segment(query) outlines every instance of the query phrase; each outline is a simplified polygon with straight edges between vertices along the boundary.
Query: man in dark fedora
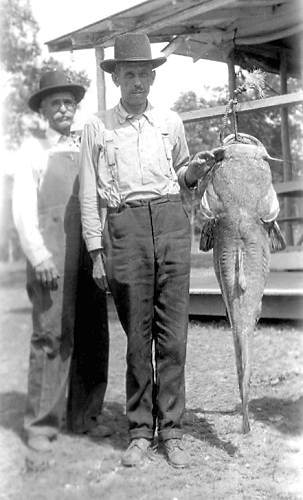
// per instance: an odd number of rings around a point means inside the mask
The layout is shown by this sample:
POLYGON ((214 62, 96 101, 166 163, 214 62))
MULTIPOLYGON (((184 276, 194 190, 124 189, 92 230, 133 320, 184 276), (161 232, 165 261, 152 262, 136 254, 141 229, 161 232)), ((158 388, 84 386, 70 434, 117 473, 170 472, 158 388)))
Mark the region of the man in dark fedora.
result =
MULTIPOLYGON (((42 137, 30 137, 24 143, 20 152, 20 164, 15 177, 13 196, 13 211, 15 223, 27 261, 27 291, 32 305, 33 333, 31 338, 28 389, 24 426, 29 447, 40 452, 49 451, 66 418, 71 429, 76 432, 87 432, 96 427, 97 419, 101 410, 107 382, 108 348, 108 332, 106 302, 105 294, 98 288, 91 277, 90 260, 85 252, 81 234, 80 208, 78 195, 79 187, 79 135, 70 131, 77 106, 84 96, 86 88, 70 81, 62 71, 47 71, 41 76, 39 89, 30 98, 28 104, 31 110, 41 114, 49 125, 42 137), (70 400, 67 405, 67 392, 70 400)), ((109 435, 110 430, 99 425, 100 435, 109 435)))
POLYGON ((170 464, 176 467, 185 467, 188 463, 188 456, 182 444, 182 419, 185 403, 184 371, 187 335, 190 261, 190 222, 181 202, 180 187, 191 190, 208 167, 205 158, 214 162, 214 155, 201 153, 189 164, 189 154, 182 121, 174 111, 153 108, 147 98, 155 77, 154 69, 165 63, 166 57, 152 58, 149 40, 144 33, 121 35, 115 39, 114 58, 101 62, 101 68, 111 74, 114 84, 120 88, 121 100, 115 107, 95 117, 84 127, 80 156, 80 198, 84 239, 93 262, 93 277, 101 288, 109 287, 114 299, 120 320, 127 336, 126 410, 129 426, 130 443, 122 458, 124 466, 134 466, 140 463, 148 451, 156 432, 170 464), (104 225, 100 214, 100 206, 107 206, 107 217, 104 225))

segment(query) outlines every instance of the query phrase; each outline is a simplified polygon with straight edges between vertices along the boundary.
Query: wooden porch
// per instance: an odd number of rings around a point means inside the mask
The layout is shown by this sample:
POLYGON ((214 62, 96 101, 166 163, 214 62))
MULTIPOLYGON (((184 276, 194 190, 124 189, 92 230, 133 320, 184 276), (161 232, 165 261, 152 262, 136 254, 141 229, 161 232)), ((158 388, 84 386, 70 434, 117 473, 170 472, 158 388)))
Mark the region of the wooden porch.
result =
MULTIPOLYGON (((263 297, 261 318, 270 318, 299 320, 303 319, 303 271, 289 271, 281 270, 277 271, 271 270, 268 281, 263 297)), ((191 271, 190 290, 190 315, 199 316, 225 316, 225 308, 217 280, 212 267, 206 268, 197 268, 193 267, 191 271)))

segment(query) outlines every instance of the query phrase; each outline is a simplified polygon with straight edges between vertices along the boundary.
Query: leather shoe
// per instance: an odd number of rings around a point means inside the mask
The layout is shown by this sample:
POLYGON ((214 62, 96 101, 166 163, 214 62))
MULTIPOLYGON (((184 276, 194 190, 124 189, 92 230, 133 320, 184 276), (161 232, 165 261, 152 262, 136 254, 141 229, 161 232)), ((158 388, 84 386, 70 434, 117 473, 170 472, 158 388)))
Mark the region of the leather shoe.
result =
POLYGON ((124 453, 122 457, 121 461, 124 466, 129 467, 135 466, 140 464, 146 455, 147 451, 150 446, 151 442, 149 439, 143 438, 134 438, 130 443, 127 449, 124 453))
POLYGON ((38 435, 34 436, 30 436, 27 442, 28 447, 35 451, 40 452, 48 452, 52 450, 52 444, 48 436, 41 435, 38 435))
POLYGON ((75 427, 72 430, 73 433, 78 434, 84 434, 88 435, 92 437, 101 438, 109 437, 114 433, 113 429, 102 423, 100 417, 92 417, 84 419, 86 420, 81 426, 75 427))
POLYGON ((98 437, 103 438, 111 436, 113 434, 113 430, 109 427, 103 424, 96 424, 96 425, 87 430, 87 434, 92 437, 98 437))
POLYGON ((188 466, 189 462, 189 457, 187 453, 184 449, 181 439, 172 438, 164 441, 164 447, 168 462, 174 467, 179 468, 184 468, 188 466))

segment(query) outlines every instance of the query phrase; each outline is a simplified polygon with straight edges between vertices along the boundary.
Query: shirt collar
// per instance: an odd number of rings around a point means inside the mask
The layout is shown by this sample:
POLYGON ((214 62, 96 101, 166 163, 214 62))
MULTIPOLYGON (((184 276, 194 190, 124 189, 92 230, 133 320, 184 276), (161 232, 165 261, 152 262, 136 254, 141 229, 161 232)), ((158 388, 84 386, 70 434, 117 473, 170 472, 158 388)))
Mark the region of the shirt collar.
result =
MULTIPOLYGON (((133 119, 136 115, 129 113, 123 106, 120 100, 115 109, 118 117, 119 123, 122 124, 129 120, 133 119)), ((148 100, 147 105, 145 110, 142 114, 152 125, 153 123, 152 113, 153 107, 148 100)))
POLYGON ((48 128, 46 131, 46 137, 51 145, 52 146, 53 146, 57 145, 62 135, 55 130, 51 128, 48 128))

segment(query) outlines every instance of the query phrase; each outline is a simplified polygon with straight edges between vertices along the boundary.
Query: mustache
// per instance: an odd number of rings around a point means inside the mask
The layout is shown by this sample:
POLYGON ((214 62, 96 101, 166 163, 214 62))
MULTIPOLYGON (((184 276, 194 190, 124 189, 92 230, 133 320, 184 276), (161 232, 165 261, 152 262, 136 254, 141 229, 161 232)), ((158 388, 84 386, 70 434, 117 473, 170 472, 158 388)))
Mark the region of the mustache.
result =
POLYGON ((73 114, 72 114, 69 112, 64 113, 58 112, 56 118, 56 119, 60 120, 65 119, 73 119, 73 114))

